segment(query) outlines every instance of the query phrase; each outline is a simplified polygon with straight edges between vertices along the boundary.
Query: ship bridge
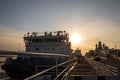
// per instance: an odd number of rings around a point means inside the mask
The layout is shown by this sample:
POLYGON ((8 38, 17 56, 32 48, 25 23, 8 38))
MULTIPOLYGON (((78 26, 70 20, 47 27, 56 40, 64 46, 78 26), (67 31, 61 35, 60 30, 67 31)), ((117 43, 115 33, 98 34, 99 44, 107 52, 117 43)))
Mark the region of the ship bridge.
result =
POLYGON ((120 76, 120 71, 119 67, 111 66, 112 65, 102 63, 98 61, 92 60, 94 59, 89 58, 86 56, 77 57, 72 55, 55 54, 39 53, 32 53, 32 52, 28 54, 29 53, 23 52, 7 51, 0 51, 0 54, 4 53, 4 55, 20 55, 18 54, 26 56, 28 55, 35 56, 33 55, 38 56, 54 56, 56 59, 56 65, 37 65, 35 71, 36 69, 35 73, 36 72, 35 74, 24 79, 25 80, 119 80, 120 76), (69 58, 65 61, 60 63, 58 63, 58 57, 66 57, 69 58), (41 70, 41 68, 43 69, 44 67, 44 70, 41 70))

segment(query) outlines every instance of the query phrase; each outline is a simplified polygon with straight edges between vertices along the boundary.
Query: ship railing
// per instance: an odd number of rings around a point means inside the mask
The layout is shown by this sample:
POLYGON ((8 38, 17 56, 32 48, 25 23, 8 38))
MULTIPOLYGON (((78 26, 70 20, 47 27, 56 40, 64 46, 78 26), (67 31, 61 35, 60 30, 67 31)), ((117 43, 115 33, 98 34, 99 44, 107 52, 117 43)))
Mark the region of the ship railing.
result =
MULTIPOLYGON (((68 72, 67 70, 64 76, 63 76, 61 80, 67 80, 69 76, 69 74, 73 69, 76 65, 77 64, 77 60, 73 63, 75 64, 72 64, 68 70, 68 72)), ((54 79, 54 80, 58 80, 58 78, 59 76, 54 79)))
MULTIPOLYGON (((51 70, 56 68, 56 75, 60 75, 58 73, 58 67, 61 66, 67 65, 66 69, 63 70, 63 74, 65 70, 66 71, 74 62, 75 60, 76 62, 76 59, 73 55, 61 54, 45 53, 41 53, 31 52, 24 52, 16 51, 12 51, 0 50, 0 55, 7 55, 5 56, 10 55, 12 56, 15 55, 26 57, 29 56, 27 57, 32 56, 36 56, 34 57, 38 56, 37 57, 41 56, 52 57, 56 58, 56 65, 45 70, 36 74, 25 79, 26 80, 30 79, 43 74, 44 73, 45 73, 51 70), (57 62, 58 57, 65 57, 69 59, 63 62, 58 64, 58 60, 57 62), (71 64, 71 65, 70 66, 70 64, 71 64)), ((61 72, 60 74, 62 74, 61 72)))
POLYGON ((47 53, 41 53, 33 52, 29 52, 15 51, 10 51, 4 50, 0 50, 0 55, 2 55, 6 56, 11 55, 12 56, 13 55, 17 55, 30 56, 50 56, 55 57, 53 56, 57 57, 56 56, 66 57, 70 57, 70 55, 65 54, 61 54, 47 53))
POLYGON ((67 72, 67 70, 68 72, 71 67, 71 65, 72 67, 77 59, 76 57, 71 59, 70 59, 64 62, 58 64, 54 66, 40 72, 36 73, 36 74, 26 78, 23 80, 32 80, 38 77, 47 72, 56 68, 57 70, 57 68, 66 64, 67 64, 67 67, 62 71, 58 74, 58 71, 56 74, 57 76, 53 79, 56 80, 62 75, 62 74, 67 72))
POLYGON ((118 68, 110 65, 98 62, 91 59, 87 57, 85 57, 86 59, 89 63, 90 64, 91 64, 96 71, 99 77, 100 76, 120 76, 118 68))
MULTIPOLYGON (((35 67, 35 73, 41 72, 40 71, 47 69, 56 65, 36 65, 36 67, 35 67), (41 69, 42 68, 42 69, 41 69)), ((66 66, 68 66, 68 64, 65 65, 62 65, 60 68, 56 68, 56 70, 54 69, 53 70, 46 73, 55 73, 58 74, 59 72, 64 69, 66 66)), ((57 64, 56 64, 57 65, 57 64)))

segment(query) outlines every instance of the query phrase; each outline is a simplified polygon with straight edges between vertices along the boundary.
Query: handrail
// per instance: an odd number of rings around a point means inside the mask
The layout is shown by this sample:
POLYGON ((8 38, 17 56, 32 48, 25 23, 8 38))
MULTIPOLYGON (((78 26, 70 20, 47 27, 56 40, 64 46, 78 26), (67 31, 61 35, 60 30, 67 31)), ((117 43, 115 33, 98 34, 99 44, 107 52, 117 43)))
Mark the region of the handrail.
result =
MULTIPOLYGON (((70 73, 72 67, 73 68, 73 66, 75 66, 76 65, 76 62, 75 63, 72 63, 72 64, 70 63, 70 65, 67 66, 62 72, 57 75, 53 80, 57 80, 59 76, 60 77, 65 71, 67 71, 67 73, 70 73), (67 70, 68 70, 68 71, 67 70)), ((66 75, 66 72, 65 75, 66 75)), ((64 77, 64 76, 63 76, 64 77)))
POLYGON ((55 56, 59 56, 68 57, 71 55, 66 55, 68 54, 64 55, 66 54, 57 54, 53 53, 55 54, 51 53, 42 53, 32 52, 28 52, 14 51, 10 51, 4 50, 0 50, 0 55, 18 55, 31 56, 53 56, 51 57, 55 56))
POLYGON ((60 73, 52 80, 57 80, 59 76, 60 77, 68 68, 72 65, 74 64, 71 64, 69 65, 60 73))
POLYGON ((67 77, 69 74, 73 69, 76 65, 77 64, 77 60, 73 65, 65 74, 62 79, 63 80, 67 80, 67 77))
POLYGON ((31 79, 38 77, 36 76, 42 75, 42 74, 51 70, 62 65, 67 63, 76 59, 77 58, 73 58, 73 59, 68 60, 64 62, 52 67, 45 70, 36 74, 24 79, 25 80, 33 80, 31 79))

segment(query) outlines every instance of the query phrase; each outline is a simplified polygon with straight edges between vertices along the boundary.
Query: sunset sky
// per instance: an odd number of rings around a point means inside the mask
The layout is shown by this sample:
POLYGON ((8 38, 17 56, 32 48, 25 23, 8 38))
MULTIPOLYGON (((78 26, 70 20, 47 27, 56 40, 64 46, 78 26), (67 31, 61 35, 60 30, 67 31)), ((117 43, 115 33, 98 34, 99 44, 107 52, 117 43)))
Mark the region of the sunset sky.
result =
POLYGON ((4 49, 5 50, 25 50, 24 48, 23 35, 28 32, 40 32, 49 31, 66 30, 71 36, 74 32, 75 33, 79 34, 81 36, 81 40, 82 41, 77 44, 72 44, 72 48, 74 49, 78 47, 82 50, 83 54, 84 53, 89 50, 95 48, 95 44, 99 41, 103 42, 111 48, 114 48, 114 44, 118 42, 117 47, 118 48, 120 48, 120 0, 0 0, 0 50, 4 49))

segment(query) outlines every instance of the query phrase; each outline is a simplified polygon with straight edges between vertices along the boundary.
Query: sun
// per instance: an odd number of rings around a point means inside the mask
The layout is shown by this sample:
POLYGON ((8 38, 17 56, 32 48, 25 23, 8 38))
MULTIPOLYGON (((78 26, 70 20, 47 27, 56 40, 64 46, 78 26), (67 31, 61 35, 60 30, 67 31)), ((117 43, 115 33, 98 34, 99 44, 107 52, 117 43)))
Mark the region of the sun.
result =
POLYGON ((71 43, 75 44, 80 43, 82 39, 80 35, 76 33, 75 33, 71 35, 70 38, 71 43))

